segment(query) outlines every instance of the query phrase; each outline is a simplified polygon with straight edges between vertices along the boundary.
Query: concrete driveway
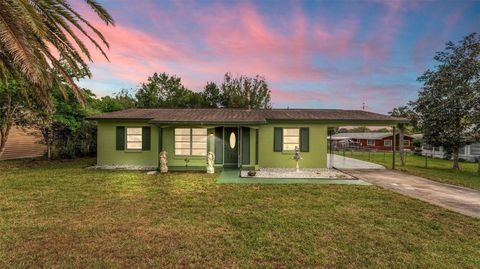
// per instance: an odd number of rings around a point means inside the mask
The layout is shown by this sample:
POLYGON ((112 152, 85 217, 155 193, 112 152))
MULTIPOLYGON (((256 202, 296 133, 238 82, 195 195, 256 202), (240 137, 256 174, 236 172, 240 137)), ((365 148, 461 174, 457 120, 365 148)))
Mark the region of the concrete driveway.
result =
POLYGON ((471 189, 432 181, 427 179, 392 170, 368 169, 359 169, 345 170, 345 172, 358 178, 368 182, 391 190, 412 197, 473 217, 480 218, 480 191, 476 191, 471 189))
POLYGON ((340 169, 338 170, 345 169, 385 169, 385 167, 384 166, 369 162, 342 156, 333 154, 332 156, 328 155, 327 154, 327 159, 328 167, 332 167, 330 165, 331 163, 334 168, 340 169))

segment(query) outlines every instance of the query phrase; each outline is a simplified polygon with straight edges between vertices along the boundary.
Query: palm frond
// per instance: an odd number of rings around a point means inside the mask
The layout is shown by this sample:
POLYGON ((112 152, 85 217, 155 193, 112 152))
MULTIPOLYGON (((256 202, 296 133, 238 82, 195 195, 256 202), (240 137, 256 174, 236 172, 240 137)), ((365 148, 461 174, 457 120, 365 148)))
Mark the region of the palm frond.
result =
POLYGON ((86 2, 97 14, 108 26, 109 22, 110 24, 114 25, 114 21, 110 14, 99 4, 96 1, 92 0, 86 0, 86 2))
MULTIPOLYGON (((17 71, 30 82, 33 94, 47 106, 51 103, 51 87, 59 87, 63 93, 69 86, 80 102, 84 102, 82 91, 73 80, 90 74, 86 60, 92 61, 91 55, 86 45, 78 33, 87 38, 102 54, 108 60, 104 47, 96 40, 100 40, 107 49, 109 45, 102 33, 71 7, 67 1, 63 0, 2 0, 0 4, 0 80, 17 72, 17 71), (85 26, 96 34, 96 39, 85 30, 85 26), (79 31, 74 31, 73 27, 79 31)), ((113 17, 99 4, 93 0, 84 0, 100 19, 108 25, 114 25, 113 17)))

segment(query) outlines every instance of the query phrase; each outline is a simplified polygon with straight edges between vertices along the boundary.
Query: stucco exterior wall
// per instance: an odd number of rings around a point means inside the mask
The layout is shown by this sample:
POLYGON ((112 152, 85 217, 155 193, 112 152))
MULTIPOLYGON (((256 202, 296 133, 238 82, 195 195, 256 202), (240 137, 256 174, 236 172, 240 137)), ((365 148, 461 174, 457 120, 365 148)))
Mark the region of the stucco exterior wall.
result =
POLYGON ((159 139, 158 134, 158 127, 141 121, 135 122, 130 121, 124 122, 107 122, 99 121, 97 127, 98 134, 97 135, 97 165, 103 166, 112 165, 130 165, 135 166, 158 167, 158 143, 159 139), (135 127, 140 127, 151 126, 151 146, 149 151, 135 150, 116 150, 116 126, 135 127))
POLYGON ((287 128, 296 128, 309 127, 309 152, 301 152, 300 154, 303 159, 299 163, 301 168, 327 168, 327 125, 320 124, 282 123, 276 123, 274 124, 263 125, 259 126, 259 167, 272 168, 294 168, 297 163, 293 160, 294 152, 274 152, 273 148, 274 140, 274 127, 287 128))
MULTIPOLYGON (((176 156, 174 150, 174 127, 162 127, 161 144, 159 144, 160 138, 159 126, 149 124, 146 122, 118 121, 114 122, 104 121, 98 121, 97 156, 97 164, 101 166, 110 165, 130 165, 139 166, 158 167, 158 154, 161 149, 167 151, 168 157, 168 166, 174 170, 179 170, 191 168, 201 169, 206 168, 206 156, 189 156, 188 168, 186 167, 185 156, 176 156), (135 150, 116 150, 116 126, 135 127, 151 126, 151 145, 149 151, 135 150)), ((296 128, 309 127, 309 152, 300 152, 303 158, 300 162, 300 167, 309 168, 323 168, 327 167, 327 125, 323 124, 278 123, 265 125, 250 126, 250 164, 242 164, 242 168, 249 169, 264 167, 274 167, 295 168, 295 162, 292 158, 294 154, 293 152, 273 152, 274 136, 274 127, 287 128, 296 128), (257 127, 259 131, 258 151, 258 166, 256 163, 256 131, 257 127)), ((209 127, 207 132, 208 136, 208 151, 215 152, 215 142, 214 127, 209 127)), ((222 164, 216 164, 217 167, 222 167, 222 164)))

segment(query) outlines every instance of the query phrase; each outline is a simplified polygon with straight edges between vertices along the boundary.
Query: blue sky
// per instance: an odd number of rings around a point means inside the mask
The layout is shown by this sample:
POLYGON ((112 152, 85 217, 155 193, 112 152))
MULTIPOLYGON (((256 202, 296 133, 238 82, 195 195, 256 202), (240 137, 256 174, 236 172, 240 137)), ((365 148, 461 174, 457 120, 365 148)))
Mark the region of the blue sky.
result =
POLYGON ((272 102, 275 107, 296 107, 361 109, 363 101, 367 103, 367 110, 384 113, 415 98, 420 87, 416 79, 422 72, 434 65, 432 60, 436 51, 442 50, 446 41, 457 41, 472 32, 480 32, 480 1, 257 1, 109 1, 100 1, 111 12, 116 23, 115 27, 103 26, 85 6, 78 6, 105 35, 110 44, 108 54, 110 62, 96 54, 91 65, 93 79, 81 81, 81 85, 91 89, 99 96, 111 94, 123 88, 134 90, 154 72, 164 72, 181 77, 184 85, 193 90, 201 90, 208 80, 221 83, 224 73, 254 75, 258 74, 265 77, 272 91, 272 102))

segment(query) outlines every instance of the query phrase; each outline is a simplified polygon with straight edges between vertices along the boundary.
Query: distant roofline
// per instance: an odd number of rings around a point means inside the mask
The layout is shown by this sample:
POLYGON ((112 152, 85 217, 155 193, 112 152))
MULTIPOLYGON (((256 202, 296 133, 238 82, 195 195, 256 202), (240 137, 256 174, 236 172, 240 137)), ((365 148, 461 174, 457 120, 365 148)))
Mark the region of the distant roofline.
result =
MULTIPOLYGON (((389 136, 393 136, 393 132, 356 132, 352 133, 339 133, 332 135, 332 138, 344 138, 363 139, 369 139, 368 137, 356 138, 360 135, 362 134, 366 135, 379 136, 376 138, 371 138, 374 139, 381 139, 389 136), (356 137, 352 137, 354 136, 358 136, 356 137)), ((404 137, 409 137, 413 139, 415 138, 413 136, 408 134, 404 134, 404 137)), ((395 135, 399 135, 398 131, 395 135)))

